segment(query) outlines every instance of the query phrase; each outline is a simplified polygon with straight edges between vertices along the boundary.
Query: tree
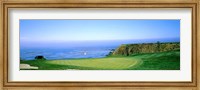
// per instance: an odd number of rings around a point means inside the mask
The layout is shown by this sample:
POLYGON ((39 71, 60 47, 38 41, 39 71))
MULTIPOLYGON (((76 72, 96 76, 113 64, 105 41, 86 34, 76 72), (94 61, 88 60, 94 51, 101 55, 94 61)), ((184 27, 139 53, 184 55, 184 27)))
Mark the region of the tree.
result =
POLYGON ((40 60, 45 60, 47 59, 43 57, 45 56, 37 56, 36 55, 35 60, 39 60, 42 61, 40 60))
POLYGON ((127 45, 125 48, 125 55, 128 56, 129 56, 129 49, 127 45))
POLYGON ((160 43, 161 42, 157 41, 157 50, 155 51, 160 52, 160 43))

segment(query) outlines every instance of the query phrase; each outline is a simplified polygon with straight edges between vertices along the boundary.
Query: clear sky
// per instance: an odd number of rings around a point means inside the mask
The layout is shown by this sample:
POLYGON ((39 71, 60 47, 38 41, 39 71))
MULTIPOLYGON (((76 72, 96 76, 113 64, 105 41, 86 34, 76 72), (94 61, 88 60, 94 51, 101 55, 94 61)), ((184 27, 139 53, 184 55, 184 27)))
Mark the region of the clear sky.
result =
POLYGON ((157 39, 180 38, 180 20, 20 20, 20 42, 60 42, 75 41, 106 40, 132 40, 145 39, 157 39))

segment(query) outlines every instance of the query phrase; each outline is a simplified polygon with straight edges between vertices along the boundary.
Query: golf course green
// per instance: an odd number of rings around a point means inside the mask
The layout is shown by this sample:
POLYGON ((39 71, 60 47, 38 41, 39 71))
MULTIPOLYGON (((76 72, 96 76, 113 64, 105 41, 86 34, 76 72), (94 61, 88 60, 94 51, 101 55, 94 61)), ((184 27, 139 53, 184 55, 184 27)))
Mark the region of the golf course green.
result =
POLYGON ((19 62, 22 64, 29 64, 29 65, 38 67, 38 70, 180 70, 180 50, 173 50, 171 51, 161 52, 153 53, 137 54, 126 56, 109 56, 102 58, 83 58, 75 59, 57 60, 24 60, 19 62))

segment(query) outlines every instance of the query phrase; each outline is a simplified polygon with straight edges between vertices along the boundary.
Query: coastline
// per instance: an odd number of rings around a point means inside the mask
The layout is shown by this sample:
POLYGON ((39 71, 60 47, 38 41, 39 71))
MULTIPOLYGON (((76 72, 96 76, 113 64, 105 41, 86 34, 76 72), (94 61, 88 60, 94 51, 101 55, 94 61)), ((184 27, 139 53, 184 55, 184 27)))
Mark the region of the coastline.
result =
MULTIPOLYGON (((123 55, 128 56, 125 54, 135 54, 150 53, 159 52, 168 51, 176 49, 180 49, 180 42, 165 42, 163 43, 159 43, 160 45, 159 47, 163 49, 157 50, 158 49, 158 45, 157 45, 158 43, 143 43, 127 44, 122 44, 117 47, 113 48, 105 49, 106 51, 107 52, 103 54, 105 55, 99 56, 85 56, 83 51, 88 52, 87 50, 81 50, 80 52, 76 52, 78 53, 82 52, 82 54, 78 55, 82 57, 76 57, 76 56, 69 58, 71 57, 62 58, 58 56, 59 57, 58 59, 54 58, 52 59, 46 58, 46 55, 41 54, 41 56, 43 56, 48 60, 73 60, 89 58, 105 58, 109 56, 125 56, 123 55), (149 47, 153 47, 154 48, 149 48, 149 47), (166 49, 168 50, 164 50, 164 48, 166 49), (132 52, 127 52, 130 51, 132 52), (139 49, 141 50, 138 50, 139 49), (135 51, 137 52, 134 52, 135 51)), ((20 58, 20 60, 36 60, 34 59, 26 59, 20 58)), ((64 54, 67 55, 71 55, 69 54, 64 54)), ((37 56, 35 55, 36 56, 31 56, 33 57, 37 56)), ((91 51, 90 55, 92 53, 91 51)))
MULTIPOLYGON (((28 64, 32 66, 38 67, 38 70, 69 70, 67 69, 74 70, 180 70, 180 49, 176 49, 178 50, 173 50, 161 52, 147 53, 139 53, 126 56, 122 55, 110 55, 103 58, 85 58, 71 59, 67 59, 49 60, 34 60, 20 61, 20 64, 28 64)), ((23 70, 27 70, 25 69, 20 69, 23 70)))

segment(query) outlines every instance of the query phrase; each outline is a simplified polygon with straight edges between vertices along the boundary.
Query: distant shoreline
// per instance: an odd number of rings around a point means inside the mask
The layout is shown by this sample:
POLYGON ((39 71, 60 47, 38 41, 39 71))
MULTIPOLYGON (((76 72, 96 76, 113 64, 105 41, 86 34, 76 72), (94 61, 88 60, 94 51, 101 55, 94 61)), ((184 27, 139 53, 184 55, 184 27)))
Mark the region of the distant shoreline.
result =
MULTIPOLYGON (((95 58, 103 58, 108 57, 111 53, 115 51, 115 53, 117 49, 125 45, 130 45, 128 46, 135 45, 151 45, 156 44, 158 43, 140 43, 134 44, 136 43, 132 44, 123 44, 114 49, 110 49, 110 50, 107 54, 107 55, 100 57, 93 57, 79 58, 67 58, 53 59, 46 59, 49 60, 70 60, 83 59, 89 59, 92 58, 90 59, 95 58)), ((159 44, 175 44, 180 45, 180 42, 162 42, 159 44)), ((23 59, 21 60, 25 60, 27 59, 23 59)), ((32 60, 34 60, 33 58, 32 60)), ((154 46, 155 46, 156 45, 154 45, 154 46)), ((179 45, 179 47, 180 47, 180 46, 179 45)), ((45 56, 44 55, 44 57, 45 57, 45 56)))

